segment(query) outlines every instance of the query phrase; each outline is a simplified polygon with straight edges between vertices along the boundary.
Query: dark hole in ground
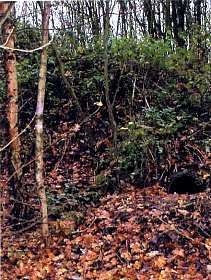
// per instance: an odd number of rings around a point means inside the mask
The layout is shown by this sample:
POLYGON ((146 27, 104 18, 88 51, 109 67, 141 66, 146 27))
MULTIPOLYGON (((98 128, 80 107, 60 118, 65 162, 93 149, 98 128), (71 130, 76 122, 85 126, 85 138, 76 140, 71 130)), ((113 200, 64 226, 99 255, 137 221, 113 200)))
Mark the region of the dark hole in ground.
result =
POLYGON ((172 178, 168 188, 168 192, 171 193, 186 194, 184 193, 192 194, 204 191, 206 188, 206 187, 202 180, 194 173, 192 173, 187 171, 183 171, 175 174, 172 178))

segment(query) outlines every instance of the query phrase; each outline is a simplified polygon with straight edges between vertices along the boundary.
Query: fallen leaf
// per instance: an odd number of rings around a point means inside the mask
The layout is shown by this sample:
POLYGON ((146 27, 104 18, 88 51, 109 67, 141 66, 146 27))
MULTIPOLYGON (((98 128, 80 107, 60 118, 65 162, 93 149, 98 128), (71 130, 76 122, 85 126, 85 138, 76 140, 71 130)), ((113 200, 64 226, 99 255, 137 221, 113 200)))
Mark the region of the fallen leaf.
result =
POLYGON ((166 262, 167 262, 165 257, 163 256, 159 256, 158 258, 154 260, 154 266, 160 269, 164 268, 166 264, 166 262))

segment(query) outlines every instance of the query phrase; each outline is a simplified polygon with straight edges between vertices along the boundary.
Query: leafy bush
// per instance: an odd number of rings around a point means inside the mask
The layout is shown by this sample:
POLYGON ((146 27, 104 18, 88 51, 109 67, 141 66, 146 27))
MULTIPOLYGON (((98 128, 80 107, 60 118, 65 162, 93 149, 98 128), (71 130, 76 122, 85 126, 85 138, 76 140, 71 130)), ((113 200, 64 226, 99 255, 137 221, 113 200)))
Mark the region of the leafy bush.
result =
MULTIPOLYGON (((109 91, 112 103, 115 98, 113 106, 118 127, 124 126, 124 130, 120 129, 118 137, 119 166, 125 175, 129 175, 134 181, 137 177, 146 178, 151 171, 164 165, 169 152, 166 148, 167 144, 173 142, 179 135, 187 132, 187 125, 198 127, 204 120, 205 116, 209 117, 210 107, 210 64, 200 64, 198 60, 198 39, 193 38, 189 49, 175 47, 175 41, 169 36, 164 39, 154 39, 148 36, 142 39, 126 38, 109 38, 108 54, 109 58, 109 91)), ((101 101, 103 105, 100 111, 102 123, 97 118, 94 125, 99 126, 92 134, 97 134, 96 139, 90 134, 90 145, 95 145, 94 141, 101 135, 108 136, 109 127, 108 116, 105 104, 104 85, 104 54, 102 38, 98 38, 86 45, 78 44, 74 37, 74 33, 70 36, 68 32, 57 35, 59 55, 64 67, 65 76, 73 88, 80 103, 88 115, 93 113, 96 109, 96 102, 101 101), (103 127, 105 134, 101 133, 103 127)), ((73 116, 77 119, 74 109, 74 105, 69 97, 54 54, 49 47, 48 74, 45 108, 49 126, 53 125, 53 119, 58 119, 58 114, 63 120, 74 121, 73 116)), ((39 54, 19 58, 17 67, 20 91, 24 92, 33 88, 38 78, 38 68, 39 54)), ((207 136, 203 136, 200 144, 207 146, 207 136)), ((154 173, 152 177, 159 177, 154 173)), ((101 160, 100 155, 97 160, 101 160)))

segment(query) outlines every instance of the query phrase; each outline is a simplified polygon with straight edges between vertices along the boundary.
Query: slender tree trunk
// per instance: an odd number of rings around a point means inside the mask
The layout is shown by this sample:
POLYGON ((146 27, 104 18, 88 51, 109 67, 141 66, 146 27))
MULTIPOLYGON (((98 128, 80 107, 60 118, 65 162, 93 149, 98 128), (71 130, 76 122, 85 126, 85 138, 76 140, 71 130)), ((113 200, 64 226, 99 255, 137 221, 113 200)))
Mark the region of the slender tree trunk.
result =
POLYGON ((195 14, 195 21, 200 27, 201 25, 201 19, 202 13, 202 9, 201 4, 202 6, 202 0, 195 0, 194 4, 195 14))
POLYGON ((113 143, 114 149, 116 149, 117 141, 117 131, 116 122, 114 117, 113 110, 109 95, 109 86, 108 67, 108 49, 109 29, 109 0, 106 0, 106 7, 105 16, 104 21, 105 19, 104 30, 104 71, 105 91, 106 102, 108 110, 110 125, 111 123, 113 138, 113 143))
POLYGON ((187 4, 187 0, 181 1, 183 0, 172 0, 172 16, 173 28, 174 36, 177 42, 179 47, 183 47, 185 46, 185 42, 183 38, 179 34, 185 30, 185 16, 187 4))
POLYGON ((144 8, 144 12, 147 18, 148 30, 149 36, 150 34, 153 38, 155 34, 154 33, 155 30, 154 29, 153 11, 152 3, 151 0, 144 0, 144 4, 143 2, 144 8))
MULTIPOLYGON (((22 214, 23 206, 21 202, 23 199, 21 191, 21 181, 22 169, 20 151, 21 144, 20 143, 20 139, 18 131, 18 89, 16 67, 16 56, 14 50, 5 50, 4 56, 5 66, 6 79, 7 99, 8 99, 7 106, 8 133, 8 139, 10 142, 10 150, 9 154, 11 163, 8 167, 9 176, 13 175, 9 183, 10 187, 10 192, 9 196, 16 201, 11 201, 12 207, 11 213, 12 221, 16 223, 20 220, 18 220, 22 214)), ((3 35, 3 42, 7 47, 14 48, 15 46, 15 35, 14 26, 12 21, 9 17, 9 13, 13 7, 13 3, 7 2, 5 3, 0 3, 0 14, 3 25, 2 31, 3 35)))
POLYGON ((125 2, 123 1, 119 1, 120 8, 121 20, 122 25, 121 28, 122 28, 121 33, 122 37, 126 36, 128 35, 127 20, 127 7, 125 2))
MULTIPOLYGON (((5 50, 5 57, 4 55, 5 63, 5 67, 7 78, 7 95, 8 99, 7 110, 7 117, 9 125, 9 141, 12 141, 10 145, 11 153, 11 160, 13 169, 16 173, 16 176, 19 180, 22 172, 21 168, 20 147, 20 139, 18 136, 18 86, 17 82, 16 63, 16 56, 13 50, 5 50)), ((10 19, 6 19, 3 28, 4 42, 8 42, 6 44, 7 47, 14 48, 15 44, 15 35, 13 23, 10 19)), ((10 6, 10 2, 5 4, 0 4, 0 13, 6 13, 10 6)))
MULTIPOLYGON (((38 92, 36 112, 36 123, 35 127, 36 139, 36 178, 38 193, 40 200, 41 204, 42 224, 42 234, 46 241, 49 233, 48 226, 47 200, 46 195, 44 183, 43 160, 43 116, 44 106, 45 94, 46 84, 47 62, 47 49, 43 47, 41 57, 39 75, 38 92)), ((48 42, 48 36, 50 8, 50 2, 44 2, 44 9, 42 9, 42 17, 43 39, 43 45, 48 42)))
POLYGON ((161 19, 161 15, 160 4, 158 1, 157 5, 155 5, 154 11, 156 12, 157 9, 158 18, 157 21, 155 16, 154 14, 154 19, 156 27, 156 31, 158 38, 162 38, 164 34, 163 30, 162 32, 161 19))
POLYGON ((165 23, 165 31, 166 33, 171 30, 171 19, 170 4, 170 0, 166 0, 164 7, 165 23))

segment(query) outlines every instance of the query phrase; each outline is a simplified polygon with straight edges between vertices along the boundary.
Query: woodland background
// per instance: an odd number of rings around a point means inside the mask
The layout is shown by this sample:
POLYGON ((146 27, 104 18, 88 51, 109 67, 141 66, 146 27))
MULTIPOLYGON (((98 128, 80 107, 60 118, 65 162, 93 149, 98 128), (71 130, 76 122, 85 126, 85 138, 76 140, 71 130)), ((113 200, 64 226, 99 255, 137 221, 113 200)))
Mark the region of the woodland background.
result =
POLYGON ((209 0, 139 0, 72 1, 33 2, 0 2, 1 51, 0 80, 0 158, 2 213, 3 261, 4 279, 10 279, 11 269, 19 279, 152 279, 206 279, 211 271, 210 256, 211 239, 210 220, 210 164, 211 64, 211 13, 209 0), (171 190, 171 181, 175 174, 188 176, 187 182, 180 178, 171 190), (168 194, 173 192, 189 194, 168 194), (40 223, 43 229, 41 239, 40 223), (206 189, 206 193, 197 193, 206 189), (97 243, 102 243, 99 250, 97 243))

